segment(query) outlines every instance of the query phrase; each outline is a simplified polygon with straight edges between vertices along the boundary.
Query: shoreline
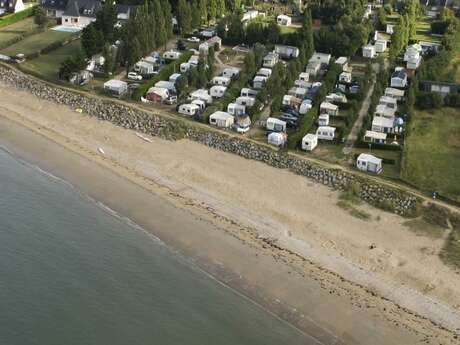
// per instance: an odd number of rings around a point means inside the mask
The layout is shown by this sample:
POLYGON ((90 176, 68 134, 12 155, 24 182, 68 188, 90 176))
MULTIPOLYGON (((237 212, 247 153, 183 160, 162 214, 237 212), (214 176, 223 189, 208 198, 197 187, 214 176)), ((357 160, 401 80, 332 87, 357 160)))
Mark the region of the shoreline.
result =
MULTIPOLYGON (((319 281, 314 279, 306 285, 305 273, 301 274, 295 278, 291 272, 299 269, 298 266, 291 267, 287 266, 280 254, 275 251, 275 255, 279 258, 273 258, 274 254, 271 247, 271 243, 269 243, 267 238, 261 240, 259 243, 253 242, 251 236, 247 236, 245 245, 246 249, 246 259, 251 257, 254 262, 254 267, 268 266, 275 265, 276 269, 283 272, 283 278, 288 277, 298 286, 290 290, 294 290, 310 285, 310 292, 314 292, 313 290, 318 289, 327 290, 321 293, 316 290, 317 295, 310 299, 315 300, 316 298, 334 300, 328 302, 328 307, 331 314, 338 313, 335 306, 340 305, 343 309, 343 316, 350 318, 345 327, 338 327, 342 333, 341 338, 348 340, 343 343, 351 343, 355 344, 366 343, 363 339, 370 335, 382 335, 373 343, 378 344, 377 341, 381 341, 382 336, 394 335, 394 344, 400 344, 401 339, 406 339, 407 344, 414 343, 413 340, 418 339, 420 335, 415 336, 411 333, 404 330, 393 329, 394 326, 383 318, 374 316, 375 312, 372 307, 370 313, 363 312, 361 308, 356 309, 356 313, 360 313, 360 315, 349 316, 348 308, 356 308, 348 299, 340 296, 330 296, 333 294, 320 285, 325 281, 319 281), (356 327, 355 321, 363 323, 364 330, 358 331, 352 328, 356 327), (352 334, 353 332, 357 333, 358 338, 354 338, 352 334), (373 326, 381 327, 380 332, 373 326), (373 321, 365 322, 369 317, 373 321), (262 260, 265 265, 260 265, 262 260), (367 323, 367 328, 364 324, 367 323), (346 331, 350 332, 349 335, 346 331), (395 334, 398 334, 396 338, 395 334)), ((185 252, 187 257, 191 257, 198 262, 200 267, 204 267, 205 271, 209 272, 214 276, 220 277, 220 280, 232 287, 232 284, 241 285, 236 287, 236 291, 243 291, 244 295, 252 295, 249 293, 244 293, 244 291, 253 290, 251 294, 260 293, 260 288, 252 288, 253 282, 268 282, 273 283, 275 277, 262 277, 268 271, 258 272, 250 272, 255 270, 245 266, 251 266, 246 261, 237 263, 232 262, 235 258, 235 253, 229 253, 222 255, 224 253, 217 253, 217 249, 209 248, 206 255, 197 255, 195 252, 203 249, 202 243, 196 243, 200 241, 196 239, 177 239, 178 233, 172 234, 164 231, 164 229, 157 229, 151 224, 144 225, 140 221, 140 225, 148 229, 154 233, 156 232, 161 234, 159 238, 165 241, 169 245, 174 248, 180 248, 181 252, 185 252), (252 282, 246 282, 237 278, 240 276, 247 276, 250 275, 256 276, 257 279, 252 278, 252 282), (229 274, 232 270, 227 269, 232 265, 239 268, 234 275, 229 274), (224 269, 222 269, 221 260, 215 260, 219 255, 223 256, 218 259, 224 259, 224 269), (209 260, 210 257, 214 260, 209 260), (249 288, 245 289, 246 285, 249 288), (237 274, 244 272, 244 274, 237 274)), ((245 251, 241 248, 241 238, 237 239, 235 235, 235 227, 239 229, 243 234, 246 229, 242 228, 240 224, 233 222, 228 218, 220 216, 215 210, 208 210, 210 214, 203 214, 202 209, 203 205, 192 205, 185 212, 190 215, 200 218, 200 224, 211 224, 210 228, 221 227, 224 231, 217 231, 209 229, 207 233, 204 233, 202 239, 209 240, 209 236, 227 245, 232 242, 232 250, 239 247, 239 250, 245 251), (225 236, 221 235, 226 232, 225 236), (229 237, 225 239, 222 237, 229 237)), ((298 313, 290 313, 296 304, 286 303, 287 308, 278 308, 281 306, 271 296, 274 291, 287 288, 283 286, 281 289, 280 287, 269 289, 271 294, 259 296, 250 296, 250 299, 257 301, 260 300, 262 305, 271 309, 279 310, 274 314, 282 314, 282 319, 288 319, 289 322, 294 324, 298 323, 300 329, 312 329, 316 327, 317 329, 311 332, 318 333, 320 338, 327 338, 327 332, 324 331, 322 326, 318 327, 313 319, 307 327, 304 326, 309 323, 305 319, 305 313, 303 320, 298 313)), ((119 205, 119 201, 114 200, 114 196, 108 194, 114 194, 114 191, 101 190, 97 191, 89 191, 101 196, 101 198, 94 198, 97 200, 107 198, 109 202, 108 205, 119 213, 135 220, 145 218, 145 214, 140 214, 134 210, 130 210, 127 206, 119 205), (128 216, 131 212, 135 217, 128 216)), ((92 162, 83 164, 85 169, 90 169, 98 170, 92 165, 95 163, 102 169, 110 170, 110 165, 114 158, 103 157, 99 154, 93 152, 79 153, 72 152, 76 155, 83 156, 83 159, 88 159, 92 162), (109 161, 101 165, 101 160, 109 161)), ((157 188, 159 193, 163 198, 159 203, 164 202, 164 199, 169 197, 173 199, 184 199, 183 196, 173 191, 166 186, 161 187, 151 179, 146 178, 142 176, 135 176, 137 171, 131 171, 135 179, 142 179, 154 189, 157 188)), ((51 168, 50 172, 54 173, 53 168, 57 172, 56 176, 70 174, 69 178, 63 176, 65 180, 69 180, 72 184, 72 178, 81 179, 81 176, 72 176, 72 172, 68 172, 69 167, 61 166, 51 159, 45 157, 40 163, 44 165, 51 168)), ((77 188, 92 189, 84 184, 90 184, 91 179, 86 176, 79 182, 77 188)), ((189 203, 189 199, 176 204, 172 203, 175 208, 183 208, 184 204, 189 203)), ((42 131, 41 135, 45 137, 46 128, 38 126, 34 131, 42 131)), ((295 300, 292 295, 296 295, 286 291, 282 291, 288 301, 289 297, 295 300)), ((308 301, 316 307, 313 309, 321 309, 318 302, 308 301)), ((131 185, 125 189, 131 191, 132 189, 139 188, 139 186, 131 185)), ((72 145, 72 141, 67 138, 68 147, 62 150, 67 150, 72 145)), ((37 152, 28 158, 35 159, 41 154, 37 152)), ((324 315, 319 325, 327 324, 324 315)), ((304 294, 297 291, 297 297, 305 298, 304 294)), ((278 247, 279 251, 283 252, 284 249, 275 244, 274 248, 278 247)), ((303 304, 304 310, 309 309, 305 302, 303 304)), ((385 344, 389 344, 389 338, 385 338, 385 344)), ((152 194, 144 189, 144 193, 139 194, 152 194)), ((48 151, 57 150, 56 147, 52 149, 48 147, 48 151)), ((61 144, 56 142, 52 146, 58 146, 61 144)), ((131 181, 126 181, 129 185, 133 183, 132 179, 131 181)), ((225 249, 225 245, 219 248, 219 250, 225 249)), ((325 343, 332 343, 328 339, 325 343)), ((195 232, 193 236, 199 236, 195 232)), ((31 137, 30 133, 25 135, 31 137)), ((339 319, 338 315, 333 316, 339 319)), ((21 143, 16 142, 16 146, 21 143)), ((180 235, 184 235, 183 230, 180 235)), ((166 219, 165 224, 169 223, 166 219)), ((329 328, 334 329, 333 325, 329 328)), ((106 170, 104 174, 109 173, 106 170)), ((143 223, 149 223, 147 220, 143 223)), ((369 309, 369 306, 363 307, 369 309)), ((23 152, 26 156, 27 152, 23 152)), ((60 155, 64 155, 61 151, 60 155)), ((78 161, 75 158, 74 162, 78 161)))

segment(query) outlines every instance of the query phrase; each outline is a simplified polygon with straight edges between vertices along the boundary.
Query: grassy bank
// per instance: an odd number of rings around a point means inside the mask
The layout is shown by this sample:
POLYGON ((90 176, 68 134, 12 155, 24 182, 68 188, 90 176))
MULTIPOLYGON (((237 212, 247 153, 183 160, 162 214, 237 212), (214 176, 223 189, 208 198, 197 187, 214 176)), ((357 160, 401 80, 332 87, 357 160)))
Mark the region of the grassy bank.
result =
POLYGON ((460 112, 456 109, 446 108, 430 111, 416 111, 411 121, 409 135, 406 141, 406 145, 402 175, 404 179, 421 189, 428 192, 436 191, 456 201, 460 201, 460 185, 459 181, 460 161, 460 112))
POLYGON ((16 13, 7 15, 0 17, 0 28, 6 26, 13 24, 33 15, 34 7, 31 7, 23 11, 16 13))
POLYGON ((38 29, 38 26, 34 22, 33 18, 27 18, 7 26, 0 27, 0 49, 12 44, 21 39, 25 35, 34 31, 38 29))

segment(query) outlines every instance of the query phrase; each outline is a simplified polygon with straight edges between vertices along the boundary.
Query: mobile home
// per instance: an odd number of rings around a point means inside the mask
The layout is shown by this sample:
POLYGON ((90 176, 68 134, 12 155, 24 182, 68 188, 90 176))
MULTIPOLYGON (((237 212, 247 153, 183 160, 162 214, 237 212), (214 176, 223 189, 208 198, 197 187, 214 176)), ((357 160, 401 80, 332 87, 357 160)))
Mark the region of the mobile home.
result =
POLYGON ((265 85, 268 78, 263 76, 258 76, 260 75, 256 76, 255 77, 253 81, 253 88, 256 89, 262 89, 265 85))
POLYGON ((277 53, 278 54, 280 58, 288 59, 292 58, 296 58, 300 55, 300 51, 297 47, 293 46, 283 45, 275 45, 275 53, 277 53))
POLYGON ((238 104, 243 105, 247 107, 251 107, 254 106, 255 102, 256 102, 256 98, 247 96, 241 96, 237 98, 236 98, 235 102, 238 104))
POLYGON ((313 151, 316 147, 318 144, 318 138, 316 134, 314 134, 308 133, 310 134, 306 134, 302 139, 301 148, 306 151, 313 151))
POLYGON ((337 105, 327 102, 322 102, 320 106, 320 113, 325 113, 331 116, 335 116, 339 114, 338 113, 339 109, 337 105))
POLYGON ((257 96, 258 92, 259 91, 248 88, 242 88, 240 94, 240 96, 247 97, 253 97, 255 98, 257 96))
POLYGON ((271 76, 272 72, 273 71, 269 68, 261 68, 257 71, 256 75, 261 76, 268 78, 271 76))
POLYGON ((207 103, 205 104, 211 104, 213 100, 212 101, 212 97, 207 90, 203 89, 199 89, 190 93, 189 98, 191 100, 201 100, 205 102, 207 103))
POLYGON ((295 108, 299 107, 302 102, 302 99, 298 98, 294 95, 290 95, 284 95, 282 101, 282 105, 290 106, 295 108))
POLYGON ((320 114, 318 117, 318 125, 321 126, 328 126, 330 118, 328 114, 320 114))
POLYGON ((219 85, 215 85, 210 88, 210 95, 215 98, 219 98, 223 97, 227 89, 227 87, 219 85))
POLYGON ((382 159, 381 159, 369 154, 368 154, 363 153, 358 156, 356 164, 357 168, 362 171, 375 173, 377 174, 381 172, 382 170, 382 159))
POLYGON ((279 59, 279 54, 275 52, 271 52, 266 55, 263 60, 263 67, 270 68, 272 68, 278 63, 279 59))
POLYGON ((233 79, 239 78, 238 77, 240 73, 240 69, 236 67, 228 67, 224 69, 221 76, 233 79))
POLYGON ((229 103, 227 107, 227 112, 232 115, 236 116, 240 116, 246 113, 246 106, 241 104, 235 103, 229 103))
POLYGON ((211 82, 212 82, 213 85, 228 86, 230 84, 231 80, 229 77, 221 76, 217 76, 213 78, 211 82))
POLYGON ((266 122, 266 129, 271 132, 285 132, 286 130, 286 122, 276 118, 269 117, 266 122))
POLYGON ((284 146, 287 140, 287 136, 286 133, 273 132, 269 134, 267 138, 269 144, 280 147, 284 146))
POLYGON ((387 135, 386 133, 371 131, 367 130, 364 136, 364 140, 365 142, 381 144, 385 144, 387 139, 387 135))
POLYGON ((336 128, 335 127, 325 126, 319 126, 316 132, 318 139, 331 141, 334 140, 336 128))
POLYGON ((376 50, 374 46, 372 45, 367 45, 362 48, 362 53, 363 57, 367 58, 371 58, 372 59, 376 57, 376 50))
POLYGON ((163 58, 166 60, 177 60, 181 55, 181 53, 177 51, 171 50, 163 53, 163 58))
POLYGON ((277 16, 277 23, 278 25, 287 26, 291 25, 292 21, 291 17, 282 14, 277 16))
POLYGON ((167 100, 170 96, 169 90, 165 88, 155 87, 150 87, 146 94, 146 99, 152 102, 158 103, 162 103, 167 100))
POLYGON ((195 104, 183 104, 179 106, 178 111, 181 114, 189 116, 193 116, 195 115, 201 110, 199 106, 195 104))
POLYGON ((128 85, 126 82, 119 80, 113 79, 104 83, 103 87, 105 91, 111 94, 119 96, 126 94, 128 91, 128 85))
POLYGON ((221 111, 217 111, 215 112, 209 116, 209 121, 211 125, 214 125, 221 128, 230 128, 234 123, 234 116, 226 112, 221 111))
POLYGON ((166 81, 158 81, 154 86, 156 87, 168 89, 171 92, 176 93, 175 83, 174 82, 166 81))

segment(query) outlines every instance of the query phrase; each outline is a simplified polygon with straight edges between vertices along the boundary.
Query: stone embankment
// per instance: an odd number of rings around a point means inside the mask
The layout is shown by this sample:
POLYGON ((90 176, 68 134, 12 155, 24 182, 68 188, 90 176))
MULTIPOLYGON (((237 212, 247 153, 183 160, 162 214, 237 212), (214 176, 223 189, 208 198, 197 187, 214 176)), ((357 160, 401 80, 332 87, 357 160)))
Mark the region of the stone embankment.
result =
POLYGON ((219 150, 239 155, 245 158, 260 161, 277 168, 288 169, 295 173, 309 178, 337 190, 351 190, 363 200, 373 205, 401 215, 408 216, 415 214, 418 206, 418 201, 416 197, 408 193, 364 177, 339 169, 326 168, 317 163, 275 150, 260 144, 210 129, 203 128, 179 119, 175 119, 140 110, 118 102, 95 97, 61 88, 38 80, 15 70, 0 65, 0 82, 16 88, 27 91, 40 98, 77 109, 82 109, 84 113, 102 120, 109 121, 116 125, 166 139, 171 140, 186 138, 219 150))

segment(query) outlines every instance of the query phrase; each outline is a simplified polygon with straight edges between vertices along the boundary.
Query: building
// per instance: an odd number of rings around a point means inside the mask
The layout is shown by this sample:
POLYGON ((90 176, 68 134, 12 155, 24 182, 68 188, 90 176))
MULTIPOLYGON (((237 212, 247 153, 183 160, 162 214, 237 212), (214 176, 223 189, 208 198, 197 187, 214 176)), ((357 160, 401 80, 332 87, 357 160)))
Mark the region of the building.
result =
POLYGON ((381 159, 369 154, 368 154, 363 153, 358 156, 356 163, 357 168, 362 171, 375 173, 377 174, 381 172, 382 170, 382 159, 381 159))
POLYGON ((210 95, 215 98, 219 98, 223 97, 227 89, 227 87, 219 85, 215 85, 210 88, 210 95))
POLYGON ((366 142, 380 144, 386 144, 387 136, 387 134, 386 133, 371 131, 367 130, 365 133, 364 137, 364 141, 366 142))
POLYGON ((289 16, 281 14, 277 16, 277 24, 280 25, 287 26, 291 25, 292 20, 289 16))
POLYGON ((268 53, 263 59, 263 67, 270 68, 272 68, 278 63, 279 59, 279 54, 275 52, 270 52, 272 53, 268 53))
POLYGON ((126 94, 128 91, 128 84, 125 82, 120 80, 112 79, 104 83, 103 88, 106 92, 113 95, 120 96, 126 94))
POLYGON ((332 141, 333 139, 334 141, 336 128, 335 127, 325 126, 319 126, 316 132, 318 139, 332 141))
POLYGON ((97 0, 68 0, 67 5, 61 17, 62 25, 70 27, 80 28, 81 29, 85 27, 96 20, 96 13, 101 9, 102 5, 101 1, 97 0))
POLYGON ((316 147, 318 144, 318 138, 316 134, 309 134, 311 133, 307 134, 302 138, 301 148, 306 151, 313 151, 316 147))
POLYGON ((421 84, 421 89, 426 92, 435 92, 440 94, 444 96, 444 95, 458 93, 460 88, 458 84, 450 82, 428 81, 423 81, 419 84, 421 84))
POLYGON ((285 145, 287 140, 287 136, 286 133, 274 132, 273 132, 269 134, 267 138, 268 144, 275 145, 273 146, 281 147, 285 145))
POLYGON ((157 103, 162 103, 168 99, 170 95, 170 93, 168 89, 154 86, 149 89, 146 94, 146 99, 152 102, 157 103))
POLYGON ((201 100, 205 102, 207 103, 205 104, 212 104, 213 100, 211 95, 209 94, 208 90, 202 89, 197 89, 189 94, 189 100, 201 100))
POLYGON ((327 114, 331 116, 335 116, 338 115, 339 109, 340 108, 336 105, 328 102, 322 102, 320 105, 320 113, 323 114, 327 114))
POLYGON ((62 16, 66 8, 68 1, 69 0, 41 0, 40 4, 45 11, 48 17, 59 19, 58 20, 58 22, 60 22, 62 18, 62 16))
POLYGON ((236 116, 240 116, 245 114, 246 112, 246 106, 242 104, 234 103, 229 103, 227 107, 227 112, 232 115, 236 116))
POLYGON ((369 44, 363 47, 362 50, 363 57, 367 58, 371 58, 372 59, 376 57, 376 51, 375 46, 369 44))
POLYGON ((16 13, 24 10, 26 8, 25 7, 22 0, 0 0, 0 15, 4 14, 5 13, 16 13))
POLYGON ((275 45, 275 49, 274 52, 278 54, 280 58, 290 59, 291 58, 296 58, 300 55, 300 51, 297 47, 293 46, 283 45, 275 45))
POLYGON ((408 84, 408 76, 404 69, 398 69, 393 74, 392 73, 390 86, 393 88, 406 88, 408 84))
POLYGON ((402 101, 404 97, 405 91, 396 88, 388 87, 385 90, 385 96, 394 98, 398 101, 402 101))
POLYGON ((394 118, 389 118, 378 116, 374 116, 372 123, 371 130, 375 132, 386 133, 393 133, 394 131, 394 118))
POLYGON ((222 76, 225 77, 232 79, 237 79, 240 73, 240 69, 236 67, 226 67, 228 68, 224 68, 224 69, 222 72, 222 76))
POLYGON ((178 113, 188 116, 194 116, 198 114, 201 110, 201 109, 198 105, 194 104, 183 104, 178 107, 178 113))
POLYGON ((209 116, 209 120, 210 124, 221 128, 230 128, 234 123, 234 116, 226 112, 222 111, 217 111, 215 112, 209 116))

